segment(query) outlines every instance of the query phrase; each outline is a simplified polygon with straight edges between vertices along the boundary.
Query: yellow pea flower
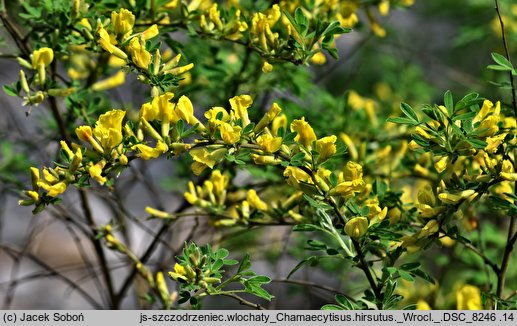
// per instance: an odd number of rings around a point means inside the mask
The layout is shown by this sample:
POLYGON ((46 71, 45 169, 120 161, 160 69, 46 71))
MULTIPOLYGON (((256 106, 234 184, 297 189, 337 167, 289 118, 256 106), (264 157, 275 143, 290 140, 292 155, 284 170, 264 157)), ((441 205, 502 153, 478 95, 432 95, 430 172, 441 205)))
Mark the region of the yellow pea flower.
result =
POLYGON ((52 49, 47 47, 44 47, 37 50, 35 50, 31 56, 32 62, 32 68, 37 70, 40 65, 43 65, 43 67, 46 67, 53 61, 54 57, 54 53, 52 49))
POLYGON ((297 167, 289 166, 284 170, 283 176, 287 178, 286 182, 290 185, 299 190, 300 190, 300 184, 303 183, 309 183, 310 180, 311 182, 311 176, 301 169, 297 167))
POLYGON ((356 217, 349 220, 345 225, 344 229, 346 234, 352 238, 354 239, 358 239, 363 236, 366 232, 368 228, 368 223, 369 223, 367 218, 362 216, 360 217, 356 217))
POLYGON ((127 55, 120 49, 113 44, 112 44, 110 36, 103 26, 99 24, 98 31, 97 29, 97 34, 99 38, 99 43, 102 48, 106 51, 114 55, 119 58, 124 60, 127 59, 127 55))
POLYGON ((281 111, 282 110, 279 105, 275 102, 271 105, 271 106, 267 113, 265 114, 257 124, 254 129, 254 133, 258 133, 261 131, 271 123, 278 115, 281 111))
POLYGON ((278 165, 282 163, 282 160, 279 159, 272 155, 265 155, 251 154, 251 158, 253 159, 255 164, 260 165, 278 165))
POLYGON ((159 157, 160 155, 164 153, 169 149, 167 145, 163 142, 162 141, 158 141, 155 148, 149 146, 144 144, 138 144, 133 146, 132 149, 136 149, 140 152, 139 156, 145 160, 147 160, 159 157))
POLYGON ((208 120, 210 124, 215 124, 219 121, 223 121, 225 122, 229 121, 230 117, 227 111, 222 107, 212 107, 211 109, 207 111, 204 115, 208 120), (221 120, 217 120, 217 115, 218 115, 221 114, 221 120))
POLYGON ((438 173, 442 173, 447 167, 448 161, 449 161, 449 157, 447 156, 445 156, 441 158, 436 162, 435 161, 434 166, 438 173))
POLYGON ((316 65, 321 65, 325 64, 327 60, 326 57, 324 53, 320 51, 320 52, 315 53, 310 59, 311 63, 315 64, 316 65))
POLYGON ((114 75, 103 80, 97 82, 92 85, 91 89, 95 91, 102 91, 114 88, 124 84, 125 82, 125 74, 123 71, 119 71, 114 75))
POLYGON ((39 186, 47 191, 47 195, 53 197, 55 197, 62 193, 66 190, 67 186, 65 182, 59 182, 55 184, 51 185, 52 184, 44 183, 43 182, 39 184, 39 186))
POLYGON ((209 17, 219 31, 222 31, 224 27, 224 26, 220 18, 220 14, 218 10, 217 9, 217 3, 213 3, 209 10, 209 17))
POLYGON ((432 310, 432 309, 428 303, 424 300, 420 299, 417 302, 416 306, 416 310, 432 310))
POLYGON ((224 122, 219 125, 219 130, 221 134, 222 140, 227 144, 233 144, 240 140, 242 128, 238 126, 233 126, 228 123, 224 122))
POLYGON ((316 141, 316 150, 317 150, 319 154, 318 163, 324 162, 325 161, 331 157, 336 153, 336 147, 335 143, 337 139, 336 135, 332 135, 330 136, 324 137, 316 141))
POLYGON ((344 133, 340 133, 340 137, 343 141, 347 147, 347 149, 350 155, 353 160, 357 160, 358 158, 358 152, 356 147, 350 136, 344 133))
POLYGON ((426 225, 416 234, 417 239, 427 238, 428 237, 438 232, 439 228, 439 224, 437 220, 431 220, 426 223, 426 225))
POLYGON ((118 12, 112 11, 111 16, 112 27, 117 36, 122 39, 126 39, 132 32, 135 21, 135 17, 132 12, 126 9, 122 9, 118 12))
POLYGON ((282 126, 284 129, 284 131, 287 131, 287 117, 285 114, 282 114, 278 115, 272 120, 271 125, 271 130, 273 135, 278 135, 278 131, 282 126))
POLYGON ((348 161, 343 171, 343 175, 346 181, 347 180, 357 180, 362 179, 363 174, 363 170, 361 165, 358 163, 352 161, 348 161))
POLYGON ((477 287, 470 285, 465 285, 456 291, 457 309, 460 310, 482 310, 483 308, 481 297, 481 291, 477 287))
POLYGON ((272 136, 269 134, 263 134, 256 138, 258 144, 259 144, 264 152, 269 153, 274 153, 279 150, 282 144, 282 138, 280 137, 276 137, 272 136))
POLYGON ((390 4, 389 0, 381 0, 381 1, 378 5, 378 7, 379 11, 382 16, 386 16, 389 14, 390 4))
POLYGON ((262 66, 262 72, 265 73, 270 73, 273 69, 273 64, 272 66, 269 62, 265 61, 262 66))
POLYGON ((103 185, 107 180, 103 175, 102 177, 102 170, 106 164, 106 160, 102 160, 100 161, 94 165, 93 162, 89 162, 89 166, 88 171, 91 177, 92 178, 96 180, 99 184, 103 185))
POLYGON ((127 49, 131 55, 133 63, 138 67, 144 69, 148 69, 149 65, 151 61, 151 54, 146 50, 145 45, 145 41, 139 37, 135 37, 131 39, 131 40, 127 49))
POLYGON ((105 152, 110 152, 114 147, 118 146, 121 142, 123 137, 122 134, 122 121, 126 113, 125 111, 121 110, 113 110, 108 112, 101 115, 100 116, 93 131, 93 133, 98 140, 100 141, 101 145, 105 152))
POLYGON ((312 147, 312 142, 316 140, 316 136, 312 127, 306 122, 304 116, 300 119, 294 120, 290 126, 291 131, 298 133, 294 140, 310 150, 312 147))
POLYGON ((176 114, 185 121, 189 124, 193 126, 197 124, 198 126, 198 130, 203 131, 207 128, 195 117, 194 113, 194 109, 192 103, 188 97, 183 95, 179 99, 177 104, 175 107, 176 114))
POLYGON ((36 191, 38 190, 39 186, 38 187, 38 183, 40 180, 40 172, 38 168, 34 167, 30 167, 31 177, 32 189, 36 191))
POLYGON ((462 199, 466 199, 470 197, 475 194, 476 194, 475 190, 471 189, 467 190, 464 190, 460 192, 456 193, 449 193, 443 192, 438 195, 438 198, 445 204, 455 204, 462 200, 462 199))
POLYGON ((241 95, 233 97, 229 100, 231 107, 232 112, 233 112, 237 119, 241 119, 243 127, 246 127, 250 122, 250 118, 249 120, 247 109, 252 105, 253 101, 250 95, 241 95))
POLYGON ((148 28, 144 31, 142 32, 141 37, 144 41, 146 41, 157 36, 160 33, 156 24, 154 24, 148 28))
POLYGON ((187 274, 186 269, 181 265, 177 263, 176 263, 174 267, 174 272, 169 272, 168 275, 173 279, 176 281, 178 281, 178 279, 181 279, 185 281, 188 281, 187 276, 186 278, 187 274))
POLYGON ((254 189, 250 189, 247 193, 247 195, 246 199, 249 204, 249 206, 261 211, 267 211, 268 207, 266 203, 260 199, 255 190, 254 189))

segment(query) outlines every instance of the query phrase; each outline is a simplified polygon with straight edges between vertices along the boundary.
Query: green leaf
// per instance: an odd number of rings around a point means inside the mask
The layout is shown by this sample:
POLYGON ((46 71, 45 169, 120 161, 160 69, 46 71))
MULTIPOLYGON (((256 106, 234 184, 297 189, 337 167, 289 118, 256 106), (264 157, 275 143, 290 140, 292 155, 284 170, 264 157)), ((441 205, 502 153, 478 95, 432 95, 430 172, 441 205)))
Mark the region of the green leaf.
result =
POLYGON ((229 252, 228 250, 224 248, 221 248, 217 250, 216 254, 216 258, 218 259, 222 259, 226 258, 229 254, 229 252))
POLYGON ((403 270, 399 270, 399 274, 401 278, 406 280, 410 282, 413 282, 414 280, 414 278, 407 272, 403 270))
POLYGON ((448 89, 444 95, 444 102, 445 106, 447 109, 449 117, 452 117, 454 112, 454 105, 452 93, 450 91, 448 89))
POLYGON ((418 117, 417 116, 415 112, 411 107, 409 104, 403 102, 400 104, 400 108, 403 113, 411 120, 417 123, 419 123, 418 117))
POLYGON ((259 284, 253 283, 245 282, 245 287, 247 292, 255 295, 269 301, 273 298, 273 296, 269 294, 266 290, 262 289, 259 284))
POLYGON ((418 125, 419 123, 414 121, 414 120, 406 118, 399 117, 396 117, 392 118, 388 118, 387 121, 388 122, 402 124, 414 125, 418 125))
POLYGON ((491 53, 492 59, 499 65, 508 69, 508 70, 512 70, 514 69, 512 63, 505 57, 504 56, 494 52, 495 53, 491 53))
POLYGON ((309 239, 308 241, 307 239, 307 244, 311 247, 315 248, 316 249, 320 249, 324 250, 328 247, 327 246, 324 242, 316 240, 309 239))
POLYGON ((412 271, 419 268, 421 265, 420 263, 416 262, 412 263, 407 263, 400 266, 400 270, 401 269, 405 271, 412 271))
POLYGON ((483 141, 478 139, 470 138, 471 139, 466 139, 468 143, 472 145, 472 146, 476 148, 481 149, 485 148, 487 145, 487 143, 483 141))
POLYGON ((412 274, 419 277, 432 284, 435 284, 435 280, 428 274, 420 269, 417 269, 412 271, 412 274))
POLYGON ((304 232, 313 231, 322 230, 321 228, 315 225, 309 224, 300 224, 294 226, 293 229, 294 232, 304 232))
POLYGON ((513 71, 513 69, 508 67, 497 65, 489 65, 488 64, 487 69, 499 71, 513 71))
POLYGON ((338 302, 341 306, 347 310, 354 310, 354 307, 347 297, 341 294, 337 294, 335 297, 336 302, 338 302))
POLYGON ((452 117, 452 120, 454 121, 461 120, 459 121, 469 120, 473 119, 476 115, 477 113, 472 111, 467 113, 466 113, 455 116, 452 117))
POLYGON ((331 304, 327 304, 323 306, 319 309, 324 310, 346 310, 342 307, 337 305, 331 304))
POLYGON ((13 87, 9 85, 3 85, 3 89, 4 91, 7 95, 17 97, 18 95, 18 94, 14 88, 15 87, 13 87))
POLYGON ((248 134, 252 132, 255 126, 255 123, 251 123, 249 124, 243 129, 242 134, 248 134))
POLYGON ((271 280, 269 277, 262 275, 258 275, 248 279, 247 281, 251 283, 263 284, 267 284, 271 282, 271 280))
POLYGON ((251 263, 249 254, 246 254, 243 259, 238 269, 237 274, 239 274, 244 271, 248 270, 251 266, 251 263))
POLYGON ((298 263, 289 273, 287 276, 287 280, 288 279, 298 270, 306 264, 311 264, 309 265, 314 266, 318 264, 320 257, 316 256, 311 256, 307 258, 298 263))

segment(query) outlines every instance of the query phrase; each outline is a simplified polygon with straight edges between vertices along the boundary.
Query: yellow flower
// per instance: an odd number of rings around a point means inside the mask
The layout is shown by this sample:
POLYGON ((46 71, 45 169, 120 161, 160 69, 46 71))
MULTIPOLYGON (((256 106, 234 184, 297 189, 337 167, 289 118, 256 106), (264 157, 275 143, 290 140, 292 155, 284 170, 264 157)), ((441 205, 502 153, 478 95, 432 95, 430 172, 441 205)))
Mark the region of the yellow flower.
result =
POLYGON ((36 191, 38 190, 39 186, 38 187, 38 183, 40 180, 40 173, 38 168, 34 167, 30 167, 31 177, 32 189, 36 191))
POLYGON ((123 60, 127 59, 127 55, 120 49, 119 48, 112 44, 110 36, 103 26, 99 24, 98 31, 97 29, 97 34, 99 38, 99 43, 102 48, 106 51, 114 55, 123 60))
POLYGON ((219 132, 220 130, 222 140, 227 144, 233 144, 240 140, 242 128, 238 126, 233 126, 228 123, 224 122, 222 122, 219 126, 219 132))
POLYGON ((296 132, 297 136, 295 137, 295 141, 296 141, 308 149, 312 149, 312 142, 316 140, 316 136, 312 127, 306 122, 304 116, 300 119, 294 120, 291 124, 290 128, 292 132, 296 132))
POLYGON ((146 212, 152 216, 159 218, 171 218, 172 216, 172 215, 164 211, 159 210, 148 206, 145 209, 146 212))
POLYGON ((181 265, 177 263, 176 263, 174 267, 174 272, 170 272, 168 273, 171 278, 177 281, 179 280, 177 279, 181 279, 185 281, 187 281, 188 280, 186 276, 187 276, 187 272, 185 268, 181 265))
POLYGON ((320 163, 325 161, 331 157, 336 153, 336 147, 335 143, 337 139, 336 135, 332 135, 330 136, 324 137, 316 141, 316 150, 318 151, 319 155, 318 162, 320 163))
POLYGON ((467 190, 465 190, 452 194, 454 193, 447 193, 443 192, 438 195, 438 198, 445 204, 455 204, 462 200, 462 199, 466 199, 470 197, 475 194, 476 194, 475 190, 471 189, 467 190))
POLYGON ((326 63, 327 60, 325 55, 321 51, 316 53, 310 58, 310 61, 314 64, 318 65, 322 65, 326 63))
POLYGON ((169 149, 167 145, 163 142, 162 141, 158 141, 155 148, 153 148, 147 145, 142 144, 138 144, 132 147, 132 149, 136 149, 140 152, 139 156, 145 160, 156 158, 160 156, 160 154, 164 153, 169 149))
POLYGON ((343 141, 347 147, 347 150, 353 160, 357 160, 358 158, 358 152, 356 147, 349 135, 348 135, 344 133, 340 133, 340 137, 343 141))
POLYGON ((360 216, 362 217, 357 217, 353 218, 346 223, 344 229, 346 234, 352 238, 357 239, 363 236, 366 232, 368 228, 368 223, 369 223, 367 218, 360 216))
POLYGON ((132 12, 126 9, 121 9, 118 13, 114 11, 111 13, 111 17, 112 27, 115 33, 122 39, 126 39, 132 32, 135 21, 135 17, 132 12))
POLYGON ((208 150, 205 146, 201 148, 194 148, 189 152, 195 162, 192 165, 193 172, 198 176, 207 166, 211 169, 218 163, 223 159, 226 154, 227 150, 224 148, 220 148, 210 152, 208 150))
POLYGON ((58 183, 51 185, 47 183, 40 183, 39 186, 47 191, 47 195, 52 197, 56 197, 57 196, 65 191, 67 186, 65 182, 58 182, 58 183))
POLYGON ((262 66, 262 72, 265 73, 270 73, 273 69, 273 64, 272 66, 269 62, 265 61, 262 66))
POLYGON ((274 153, 279 150, 282 144, 282 138, 280 137, 274 137, 269 134, 263 134, 256 138, 258 144, 259 144, 264 152, 269 153, 274 153))
POLYGON ((448 156, 445 156, 441 158, 434 164, 434 166, 438 173, 442 173, 447 167, 447 165, 449 160, 448 156))
POLYGON ((349 161, 343 170, 343 175, 346 181, 347 180, 357 180, 362 179, 363 173, 362 166, 359 164, 355 162, 349 161))
POLYGON ((236 96, 232 98, 229 100, 231 107, 232 111, 236 117, 237 119, 241 119, 243 127, 247 126, 250 122, 247 111, 253 102, 251 96, 247 95, 239 95, 241 96, 236 96))
POLYGON ((139 37, 135 37, 131 39, 131 40, 127 49, 131 55, 133 63, 138 67, 143 69, 147 69, 151 61, 151 54, 146 50, 145 45, 145 41, 139 37))
POLYGON ((386 16, 389 14, 390 4, 389 0, 381 0, 381 1, 378 5, 378 7, 379 11, 382 16, 386 16))
POLYGON ((288 178, 286 179, 287 183, 297 189, 300 189, 300 183, 308 183, 311 179, 310 175, 309 175, 304 171, 298 167, 288 166, 284 171, 283 175, 288 178))
POLYGON ((142 113, 142 117, 149 121, 156 119, 161 121, 164 123, 168 123, 172 122, 174 124, 178 122, 180 118, 177 113, 174 109, 175 104, 169 101, 174 97, 174 94, 170 92, 167 92, 159 96, 153 97, 150 109, 146 107, 142 113), (151 117, 153 119, 147 119, 151 117))
POLYGON ((103 80, 97 82, 92 85, 91 89, 95 91, 102 91, 117 87, 124 84, 125 82, 125 74, 123 71, 119 71, 114 75, 103 80))
POLYGON ((271 125, 271 130, 273 134, 274 135, 278 135, 278 130, 283 127, 284 131, 287 131, 287 117, 285 114, 281 114, 279 115, 278 115, 272 120, 271 125))
POLYGON ((470 285, 465 285, 456 291, 457 309, 460 310, 482 310, 483 308, 481 297, 481 291, 477 287, 470 285))
POLYGON ((142 32, 141 37, 144 41, 146 41, 152 38, 153 38, 159 34, 159 32, 158 28, 156 24, 154 24, 148 28, 144 31, 142 32))
POLYGON ((425 300, 420 299, 419 301, 418 299, 416 306, 416 310, 432 310, 432 309, 429 305, 425 300))
POLYGON ((277 116, 281 111, 282 110, 276 102, 274 102, 271 106, 267 113, 265 114, 257 124, 254 129, 254 133, 258 133, 261 131, 271 123, 277 116))
POLYGON ((489 153, 494 154, 497 150, 499 146, 503 143, 503 141, 507 134, 506 133, 495 136, 486 138, 485 141, 487 142, 487 146, 485 147, 485 151, 489 153))
POLYGON ((255 190, 254 189, 250 189, 247 193, 247 195, 246 199, 248 202, 250 207, 256 208, 257 210, 266 211, 267 211, 268 207, 266 203, 260 199, 255 190))
POLYGON ((122 121, 126 113, 125 111, 119 110, 113 110, 106 113, 102 114, 99 118, 93 131, 93 133, 100 142, 104 152, 110 152, 114 147, 119 145, 122 141, 122 121))
POLYGON ((44 47, 34 51, 31 57, 32 57, 32 68, 37 70, 38 66, 42 65, 46 67, 52 62, 54 57, 54 53, 52 49, 47 47, 44 47))
POLYGON ((190 100, 187 96, 181 96, 175 108, 176 114, 185 121, 189 124, 193 126, 198 124, 198 128, 201 132, 205 130, 205 126, 195 117, 194 113, 194 109, 192 104, 190 100))
POLYGON ((100 161, 94 165, 93 162, 89 162, 89 167, 88 171, 91 177, 92 178, 96 180, 99 184, 103 185, 107 180, 103 175, 102 177, 102 170, 106 164, 106 160, 102 160, 100 161))
POLYGON ((222 107, 213 107, 204 114, 206 118, 207 118, 210 125, 214 126, 221 121, 225 122, 229 121, 230 117, 227 111, 222 107), (219 114, 221 118, 219 121, 217 118, 219 114))

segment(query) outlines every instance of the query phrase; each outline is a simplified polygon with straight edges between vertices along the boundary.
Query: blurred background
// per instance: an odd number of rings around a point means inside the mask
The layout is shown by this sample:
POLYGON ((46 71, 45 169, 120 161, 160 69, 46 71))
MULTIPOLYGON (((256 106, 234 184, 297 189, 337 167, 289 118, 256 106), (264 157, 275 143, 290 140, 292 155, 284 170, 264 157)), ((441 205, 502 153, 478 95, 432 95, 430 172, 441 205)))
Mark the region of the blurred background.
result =
MULTIPOLYGON (((397 113, 401 101, 418 108, 427 103, 441 103, 445 90, 451 90, 457 99, 472 91, 494 100, 509 101, 509 92, 502 89, 507 83, 507 75, 485 69, 491 62, 490 52, 504 53, 493 0, 450 1, 446 0, 416 0, 414 5, 406 9, 392 9, 389 16, 378 18, 386 31, 386 37, 377 37, 366 25, 360 25, 351 33, 343 35, 336 40, 340 59, 336 61, 328 56, 325 63, 304 69, 288 64, 275 66, 273 71, 256 82, 242 82, 234 89, 226 87, 239 73, 239 66, 233 64, 235 57, 244 55, 239 46, 217 47, 208 40, 190 39, 181 31, 171 34, 170 39, 182 41, 196 67, 191 73, 191 82, 185 82, 180 92, 189 95, 198 109, 225 104, 230 95, 256 93, 255 87, 262 89, 255 102, 264 110, 277 100, 289 118, 304 116, 316 130, 329 134, 338 134, 343 131, 367 138, 374 126, 357 124, 350 107, 354 96, 376 101, 376 119, 384 125, 386 118, 397 113), (203 77, 220 83, 203 83, 203 77)), ((2 94, 0 98, 0 309, 86 309, 99 308, 93 301, 104 302, 98 266, 87 262, 96 260, 88 241, 69 224, 80 212, 78 196, 74 189, 67 191, 61 204, 33 217, 30 207, 18 207, 19 193, 30 182, 28 167, 49 165, 57 151, 51 114, 43 106, 32 108, 29 116, 20 99, 2 94)), ((286 275, 307 255, 304 235, 291 232, 290 225, 255 228, 214 229, 202 218, 181 220, 171 228, 163 228, 161 221, 147 221, 144 207, 149 206, 171 211, 183 204, 183 193, 191 176, 189 163, 166 159, 149 162, 134 162, 120 177, 113 189, 93 187, 90 196, 93 213, 99 224, 124 218, 129 221, 120 233, 138 255, 143 255, 158 231, 161 237, 147 263, 155 270, 170 270, 185 241, 194 240, 228 248, 232 258, 240 258, 245 251, 251 254, 254 270, 275 280, 267 287, 276 298, 272 303, 262 302, 265 307, 273 309, 319 309, 322 305, 333 301, 334 294, 345 289, 345 293, 356 294, 361 277, 347 272, 349 267, 326 261, 317 266, 301 268, 286 282, 286 275)), ((458 278, 486 282, 484 272, 469 272, 465 275, 448 275, 443 273, 443 266, 475 266, 476 259, 467 255, 457 260, 459 247, 445 247, 426 252, 424 260, 443 289, 450 289, 458 278)), ((137 111, 136 103, 143 103, 146 98, 137 81, 128 79, 124 86, 113 90, 110 99, 92 98, 91 102, 100 112, 109 105, 137 111)), ((424 297, 438 309, 454 308, 453 294, 439 291, 423 283, 402 286, 409 303, 424 297)), ((4 29, 0 27, 0 79, 2 84, 13 83, 20 68, 12 56, 16 55, 12 41, 4 29)), ((501 0, 502 12, 507 27, 509 48, 517 59, 517 4, 501 0)), ((112 252, 107 252, 110 269, 114 272, 115 288, 123 286, 127 276, 129 262, 112 252)), ((148 305, 137 295, 139 281, 128 288, 120 308, 129 309, 142 308, 148 305)), ((483 223, 489 241, 487 250, 497 252, 504 243, 496 223, 483 223)), ((235 301, 218 298, 206 301, 205 309, 236 309, 235 301)), ((251 170, 237 174, 234 186, 245 183, 264 172, 251 170)), ((250 57, 255 67, 261 66, 260 57, 250 57)), ((516 272, 509 272, 508 284, 516 280, 516 272)), ((15 7, 9 14, 18 14, 15 7)))

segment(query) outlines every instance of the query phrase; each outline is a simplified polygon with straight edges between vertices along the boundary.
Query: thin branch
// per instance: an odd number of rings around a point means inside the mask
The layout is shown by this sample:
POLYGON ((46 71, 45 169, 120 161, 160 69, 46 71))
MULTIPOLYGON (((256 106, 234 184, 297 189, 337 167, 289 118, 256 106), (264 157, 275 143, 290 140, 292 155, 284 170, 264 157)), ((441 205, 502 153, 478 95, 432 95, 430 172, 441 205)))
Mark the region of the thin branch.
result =
MULTIPOLYGON (((86 301, 90 303, 93 308, 98 309, 104 309, 96 300, 91 297, 89 293, 76 284, 76 282, 72 280, 60 273, 55 269, 41 260, 37 256, 27 253, 23 255, 30 259, 52 274, 54 275, 66 283, 80 294, 86 301)), ((4 250, 7 253, 12 257, 19 257, 22 253, 15 249, 5 245, 0 245, 0 249, 4 250)))
MULTIPOLYGON (((507 41, 504 25, 504 24, 500 11, 499 4, 498 0, 495 0, 495 10, 496 10, 500 25, 502 34, 502 39, 504 47, 506 59, 510 62, 511 62, 511 58, 509 48, 507 41)), ((512 104, 514 111, 515 116, 517 117, 517 101, 516 97, 514 80, 513 75, 511 70, 509 74, 511 86, 512 98, 512 104)))
POLYGON ((221 293, 217 295, 221 295, 229 297, 230 297, 237 300, 241 305, 245 305, 258 310, 267 310, 259 304, 256 304, 245 299, 237 295, 230 293, 221 293))

